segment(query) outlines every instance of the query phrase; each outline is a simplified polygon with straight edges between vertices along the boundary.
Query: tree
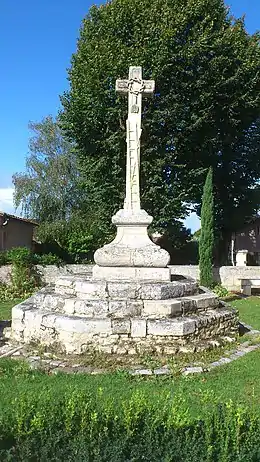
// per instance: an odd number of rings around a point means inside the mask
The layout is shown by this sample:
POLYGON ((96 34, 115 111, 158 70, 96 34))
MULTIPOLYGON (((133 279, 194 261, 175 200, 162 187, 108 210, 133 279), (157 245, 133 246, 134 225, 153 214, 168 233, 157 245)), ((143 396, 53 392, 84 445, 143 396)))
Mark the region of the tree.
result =
POLYGON ((91 259, 95 250, 112 236, 99 226, 101 221, 99 214, 101 207, 97 210, 92 207, 82 185, 81 175, 77 160, 74 144, 66 140, 57 120, 49 116, 44 118, 41 122, 33 123, 29 125, 34 134, 29 143, 30 154, 26 161, 26 172, 13 174, 13 180, 15 191, 15 207, 21 206, 23 214, 39 221, 40 225, 37 229, 37 237, 48 251, 59 252, 63 258, 76 258, 84 256, 91 259))
POLYGON ((213 258, 214 236, 214 211, 213 188, 212 168, 209 168, 204 186, 202 199, 201 220, 201 231, 199 241, 199 258, 200 280, 200 284, 207 287, 211 287, 213 283, 213 272, 212 268, 213 258))
POLYGON ((154 78, 156 82, 156 93, 153 99, 144 101, 142 118, 143 122, 141 161, 141 201, 144 208, 155 217, 154 228, 159 231, 178 228, 181 219, 185 217, 189 203, 193 203, 199 214, 205 170, 211 166, 214 172, 216 201, 216 227, 226 241, 234 226, 239 226, 239 222, 254 212, 258 205, 254 200, 253 190, 260 176, 259 134, 258 123, 260 101, 259 82, 260 51, 258 34, 250 36, 245 30, 243 20, 236 20, 230 16, 222 0, 128 0, 114 0, 104 5, 92 7, 82 24, 77 50, 73 56, 69 74, 70 90, 62 96, 63 110, 61 117, 63 127, 70 138, 76 142, 86 190, 92 199, 94 208, 104 205, 103 226, 108 226, 112 215, 123 203, 125 183, 125 125, 127 102, 115 95, 115 79, 127 77, 129 65, 142 65, 144 78, 154 78), (249 202, 251 207, 243 208, 249 202))
POLYGON ((45 118, 40 122, 34 123, 30 122, 29 127, 33 134, 29 142, 29 149, 30 153, 26 160, 26 173, 15 173, 13 176, 13 182, 15 189, 14 199, 16 207, 22 206, 22 212, 25 216, 33 218, 41 222, 53 223, 59 220, 65 220, 71 215, 72 209, 77 210, 80 206, 82 202, 82 191, 80 181, 80 177, 74 145, 65 139, 59 126, 58 122, 50 116, 45 118))

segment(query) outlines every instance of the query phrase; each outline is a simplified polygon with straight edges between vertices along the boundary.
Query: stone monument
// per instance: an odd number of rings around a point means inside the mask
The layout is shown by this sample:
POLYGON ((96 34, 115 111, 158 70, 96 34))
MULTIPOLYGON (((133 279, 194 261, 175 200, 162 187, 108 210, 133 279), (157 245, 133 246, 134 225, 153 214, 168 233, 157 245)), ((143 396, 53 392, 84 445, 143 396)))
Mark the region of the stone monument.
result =
POLYGON ((130 67, 128 80, 117 80, 116 89, 119 94, 128 96, 126 184, 126 192, 124 206, 112 219, 117 228, 117 235, 113 242, 97 250, 94 257, 95 263, 92 276, 80 275, 58 277, 54 287, 48 285, 26 301, 14 307, 12 313, 12 338, 21 343, 39 342, 43 345, 56 347, 70 354, 79 354, 96 350, 111 354, 138 354, 144 351, 165 354, 174 354, 179 351, 202 349, 214 345, 216 341, 234 338, 238 331, 238 323, 236 313, 222 304, 214 294, 198 286, 195 281, 181 276, 173 278, 168 266, 169 254, 151 241, 146 230, 152 219, 141 207, 139 182, 142 97, 151 96, 155 87, 154 80, 142 80, 142 67, 130 67))
POLYGON ((116 80, 116 90, 119 94, 128 96, 128 117, 126 125, 127 131, 126 192, 124 208, 120 210, 112 217, 112 221, 117 227, 117 235, 113 242, 96 251, 94 258, 97 265, 93 270, 93 277, 105 279, 138 279, 161 280, 170 280, 170 271, 166 268, 170 258, 168 252, 152 242, 148 236, 147 229, 153 219, 145 210, 141 209, 140 200, 140 189, 139 182, 140 160, 141 119, 142 105, 142 96, 152 96, 156 83, 152 80, 142 80, 142 67, 130 67, 128 80, 116 80))

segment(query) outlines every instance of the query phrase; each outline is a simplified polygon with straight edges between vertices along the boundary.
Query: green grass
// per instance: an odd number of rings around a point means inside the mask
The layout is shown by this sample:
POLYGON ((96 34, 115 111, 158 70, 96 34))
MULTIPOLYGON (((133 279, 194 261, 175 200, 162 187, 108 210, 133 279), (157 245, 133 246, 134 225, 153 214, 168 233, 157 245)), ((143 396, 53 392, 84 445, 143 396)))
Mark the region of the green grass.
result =
POLYGON ((260 297, 252 296, 252 297, 240 299, 234 301, 230 303, 233 307, 239 310, 239 315, 241 320, 250 325, 256 329, 260 330, 260 297))
POLYGON ((12 316, 11 315, 12 307, 16 305, 22 301, 21 299, 15 299, 17 300, 7 301, 1 301, 0 304, 0 321, 3 320, 10 320, 12 316))
POLYGON ((259 352, 255 351, 232 363, 215 369, 211 372, 191 377, 182 376, 137 378, 123 372, 110 374, 94 375, 67 375, 62 373, 50 376, 42 372, 29 370, 27 364, 19 361, 3 359, 0 363, 0 387, 1 405, 6 405, 16 397, 17 401, 25 393, 33 394, 39 396, 46 391, 55 397, 73 390, 78 390, 93 395, 98 394, 102 389, 102 399, 106 399, 112 396, 116 402, 128 401, 132 395, 137 389, 145 395, 146 399, 162 398, 169 394, 174 394, 182 396, 190 410, 195 415, 202 413, 204 405, 218 401, 226 402, 232 400, 243 405, 253 406, 260 410, 260 369, 259 352), (209 398, 205 403, 205 397, 209 398))
MULTIPOLYGON (((71 460, 88 461, 104 461, 143 460, 147 461, 172 460, 194 461, 201 460, 209 462, 238 460, 250 460, 246 458, 236 459, 236 453, 232 452, 230 459, 226 456, 197 458, 191 454, 182 459, 182 455, 178 459, 166 458, 146 454, 156 436, 169 432, 169 417, 177 429, 197 424, 200 429, 200 422, 208 422, 208 429, 212 428, 213 449, 217 438, 216 452, 223 450, 227 454, 231 453, 230 440, 238 441, 237 432, 243 420, 243 431, 248 432, 250 427, 245 419, 251 415, 256 438, 251 435, 257 451, 260 416, 260 351, 255 351, 227 365, 216 368, 210 372, 193 376, 176 375, 159 377, 134 377, 123 371, 98 375, 68 374, 59 373, 54 375, 31 369, 25 361, 6 359, 0 360, 0 460, 7 461, 26 460, 53 461, 71 460), (51 456, 65 450, 67 446, 66 440, 73 442, 75 428, 76 436, 80 430, 80 425, 85 425, 83 435, 87 438, 91 435, 94 451, 90 457, 72 458, 51 456), (144 454, 141 459, 116 456, 126 438, 132 437, 131 448, 136 437, 134 431, 140 436, 146 427, 146 436, 137 446, 137 452, 144 448, 144 454), (101 445, 98 450, 102 452, 102 442, 111 426, 112 432, 108 439, 113 445, 119 442, 112 456, 94 456, 97 446, 101 445), (1 438, 8 447, 20 446, 20 450, 27 448, 21 457, 1 452, 1 438), (231 415, 225 419, 216 420, 214 412, 219 407, 218 403, 226 403, 231 415), (38 444, 43 452, 50 439, 49 453, 40 458, 37 454, 38 444), (89 420, 81 420, 78 414, 82 409, 89 420), (158 422, 162 423, 163 430, 155 430, 158 422), (146 439, 148 433, 151 437, 151 442, 146 439), (112 426, 118 422, 118 430, 112 426), (53 440, 49 437, 55 433, 53 440)), ((237 300, 231 303, 240 312, 241 320, 255 327, 260 327, 260 299, 253 297, 245 299, 237 300)), ((0 303, 0 320, 4 313, 10 314, 10 308, 19 301, 0 303)), ((75 448, 79 451, 90 445, 86 442, 80 443, 76 441, 75 448)), ((197 440, 189 443, 189 436, 187 432, 187 447, 197 447, 197 440)), ((176 450, 174 437, 169 433, 169 443, 174 446, 173 454, 176 450)), ((252 450, 245 444, 246 455, 252 450)), ((158 439, 158 455, 161 449, 161 443, 158 439)), ((260 460, 260 456, 249 459, 256 461, 260 460)), ((183 449, 179 449, 180 453, 184 454, 183 449)), ((199 429, 196 438, 200 435, 199 429)), ((239 440, 244 441, 244 436, 239 440)))
MULTIPOLYGON (((184 377, 181 375, 172 377, 134 378, 123 372, 94 376, 82 375, 68 375, 60 374, 52 376, 39 372, 29 370, 26 364, 11 360, 1 360, 0 365, 0 390, 1 402, 7 402, 15 396, 19 397, 21 393, 31 390, 37 395, 43 389, 49 389, 54 394, 64 393, 70 389, 82 389, 89 393, 97 393, 100 387, 107 396, 112 394, 116 400, 128 400, 134 390, 138 389, 145 393, 147 397, 152 398, 161 394, 174 392, 183 396, 192 412, 196 413, 200 412, 205 395, 211 395, 213 399, 224 401, 231 399, 242 404, 255 405, 260 408, 260 354, 257 350, 225 366, 217 368, 210 372, 201 375, 184 377)), ((230 304, 239 310, 242 320, 256 328, 260 328, 260 298, 252 297, 235 301, 230 304)), ((10 308, 19 301, 11 302, 2 302, 0 306, 1 320, 10 315, 10 308)))

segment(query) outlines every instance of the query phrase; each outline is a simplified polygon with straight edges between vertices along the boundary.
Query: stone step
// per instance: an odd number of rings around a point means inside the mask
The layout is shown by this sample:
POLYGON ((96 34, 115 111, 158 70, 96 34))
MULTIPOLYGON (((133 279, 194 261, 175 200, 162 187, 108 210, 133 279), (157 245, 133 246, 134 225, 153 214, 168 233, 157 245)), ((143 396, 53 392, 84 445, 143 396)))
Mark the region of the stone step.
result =
POLYGON ((191 313, 195 312, 199 310, 205 310, 213 308, 217 308, 219 305, 219 300, 217 296, 213 293, 204 293, 202 294, 201 294, 186 296, 180 299, 182 306, 182 312, 184 316, 191 313))
POLYGON ((156 318, 167 317, 174 317, 182 315, 182 301, 175 299, 169 299, 167 300, 144 300, 143 316, 156 318))
POLYGON ((237 331, 237 322, 236 315, 230 310, 217 308, 212 310, 204 311, 197 314, 185 317, 150 319, 140 317, 117 319, 107 317, 101 318, 86 317, 50 312, 33 307, 28 300, 13 308, 12 333, 12 339, 25 343, 38 341, 47 346, 57 346, 68 353, 80 354, 86 351, 93 352, 93 349, 107 353, 121 353, 135 354, 143 349, 170 353, 169 348, 175 349, 189 342, 199 342, 205 339, 210 339, 224 335, 235 336, 237 331))
POLYGON ((203 294, 193 295, 179 298, 164 300, 144 300, 144 304, 143 315, 157 317, 170 317, 183 316, 194 313, 199 310, 205 310, 214 308, 218 307, 219 303, 218 297, 216 295, 208 293, 203 294))
POLYGON ((106 316, 115 318, 116 317, 122 318, 132 316, 141 316, 143 309, 143 300, 118 300, 98 299, 91 299, 89 300, 80 298, 70 295, 63 295, 44 290, 43 290, 35 296, 31 297, 31 301, 32 307, 38 308, 47 312, 53 312, 77 316, 88 317, 104 317, 106 316))
MULTIPOLYGON (((183 298, 173 298, 162 300, 118 299, 111 299, 107 298, 99 299, 89 299, 78 297, 71 295, 55 293, 49 289, 44 288, 31 299, 33 306, 43 309, 49 312, 58 312, 71 315, 90 317, 103 317, 108 316, 113 318, 117 317, 119 318, 133 316, 151 317, 155 318, 184 316, 188 314, 192 314, 199 310, 205 310, 217 307, 219 304, 218 298, 214 294, 208 293, 182 297, 183 298)), ((117 294, 122 296, 125 294, 117 292, 117 294)))
POLYGON ((138 281, 127 282, 113 281, 96 281, 91 279, 85 280, 82 278, 64 276, 58 279, 55 285, 55 293, 57 294, 75 296, 81 299, 96 300, 103 299, 120 300, 124 299, 137 300, 163 300, 192 295, 198 293, 198 284, 194 281, 185 279, 169 282, 160 282, 138 281))

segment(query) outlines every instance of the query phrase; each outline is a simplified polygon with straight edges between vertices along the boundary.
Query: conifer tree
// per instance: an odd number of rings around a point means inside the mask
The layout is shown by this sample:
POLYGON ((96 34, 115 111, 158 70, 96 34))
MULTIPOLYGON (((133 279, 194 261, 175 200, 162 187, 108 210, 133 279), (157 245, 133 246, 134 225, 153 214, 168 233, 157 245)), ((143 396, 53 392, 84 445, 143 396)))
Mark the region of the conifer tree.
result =
POLYGON ((213 186, 213 172, 211 166, 208 171, 206 179, 203 190, 202 202, 201 215, 201 232, 199 242, 199 258, 200 280, 200 284, 207 287, 211 287, 213 283, 213 273, 212 266, 213 258, 214 236, 214 209, 213 186))

